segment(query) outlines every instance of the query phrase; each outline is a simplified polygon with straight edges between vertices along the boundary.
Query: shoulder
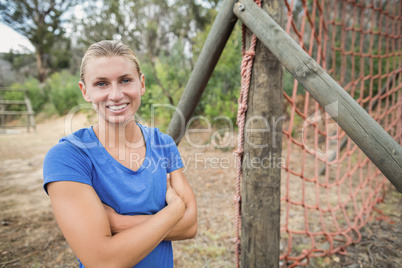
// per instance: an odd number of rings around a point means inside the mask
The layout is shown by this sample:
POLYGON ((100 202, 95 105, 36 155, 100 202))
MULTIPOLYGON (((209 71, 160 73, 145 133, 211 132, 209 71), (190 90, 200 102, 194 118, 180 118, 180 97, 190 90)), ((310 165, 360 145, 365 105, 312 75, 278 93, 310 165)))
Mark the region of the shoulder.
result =
POLYGON ((44 188, 47 192, 47 184, 56 181, 73 181, 80 182, 91 185, 91 174, 93 167, 92 162, 85 149, 76 141, 83 141, 76 137, 68 136, 60 139, 59 143, 53 146, 48 152, 44 160, 43 167, 44 188))
POLYGON ((76 146, 72 144, 67 141, 62 141, 51 148, 46 155, 43 164, 43 172, 45 179, 49 176, 53 176, 55 174, 59 175, 62 173, 74 171, 81 170, 89 174, 92 167, 92 163, 90 159, 86 153, 76 146))
POLYGON ((58 162, 66 162, 75 160, 88 162, 89 158, 86 152, 86 150, 92 146, 95 146, 95 141, 91 138, 90 129, 85 128, 77 131, 67 136, 60 139, 58 144, 54 145, 46 154, 45 163, 53 162, 57 159, 58 162))
POLYGON ((60 157, 64 158, 77 154, 81 155, 85 155, 83 151, 77 146, 67 140, 60 140, 58 144, 54 145, 46 154, 46 158, 51 158, 55 157, 56 158, 60 158, 60 157))
POLYGON ((143 132, 145 138, 149 143, 152 146, 159 146, 165 148, 172 147, 176 147, 176 145, 172 137, 160 131, 159 128, 149 127, 138 124, 143 132))
POLYGON ((167 172, 170 173, 184 166, 180 156, 180 153, 172 137, 168 135, 163 133, 157 128, 149 128, 144 126, 140 126, 144 134, 146 140, 146 144, 150 146, 152 152, 161 157, 165 157, 166 160, 168 160, 168 165, 166 168, 167 172))
POLYGON ((88 149, 99 146, 99 141, 96 137, 91 126, 88 128, 83 128, 70 134, 65 137, 61 138, 59 142, 61 143, 65 141, 81 149, 88 149))

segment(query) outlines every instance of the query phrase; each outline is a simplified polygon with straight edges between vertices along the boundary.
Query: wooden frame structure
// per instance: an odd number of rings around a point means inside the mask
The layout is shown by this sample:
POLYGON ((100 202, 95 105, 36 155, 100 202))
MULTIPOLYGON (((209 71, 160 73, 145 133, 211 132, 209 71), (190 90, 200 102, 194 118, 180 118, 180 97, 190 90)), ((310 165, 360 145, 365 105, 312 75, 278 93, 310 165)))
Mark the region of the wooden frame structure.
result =
MULTIPOLYGON (((222 6, 214 23, 192 73, 167 131, 178 144, 185 131, 186 126, 196 106, 200 100, 204 90, 223 49, 238 18, 249 28, 270 51, 263 54, 265 58, 269 57, 273 62, 280 61, 276 69, 281 69, 280 64, 287 68, 292 75, 300 82, 311 95, 326 111, 400 192, 402 192, 402 147, 328 74, 277 24, 273 18, 251 0, 241 0, 237 3, 233 0, 226 0, 222 6)), ((242 189, 242 194, 255 196, 249 200, 243 196, 242 201, 242 237, 242 260, 241 267, 279 267, 279 250, 280 188, 280 172, 273 170, 268 175, 264 174, 257 179, 248 177, 262 174, 257 170, 246 170, 243 174, 243 188, 252 183, 248 189, 242 189), (269 223, 260 215, 269 210, 269 223), (263 234, 263 227, 266 233, 270 227, 269 235, 263 234), (261 254, 261 250, 266 250, 265 254, 261 254)), ((253 114, 265 114, 267 119, 278 116, 272 113, 273 109, 269 109, 269 114, 261 110, 251 109, 253 114)), ((280 4, 275 0, 264 0, 278 9, 272 10, 272 14, 280 13, 280 4)), ((256 149, 244 147, 244 154, 253 154, 256 149)), ((251 94, 260 94, 258 88, 251 86, 250 90, 251 94)), ((264 79, 283 79, 279 73, 276 78, 264 75, 264 79)), ((270 94, 279 98, 275 88, 271 88, 270 94)), ((278 81, 262 81, 267 84, 278 83, 278 81)), ((262 55, 257 50, 256 59, 262 55)), ((252 74, 258 76, 258 72, 252 74)), ((282 101, 274 100, 278 103, 282 101)))
POLYGON ((326 108, 326 111, 367 156, 382 172, 401 193, 402 191, 402 148, 369 114, 313 59, 267 14, 263 11, 251 0, 241 0, 241 4, 237 3, 234 8, 234 12, 245 24, 249 29, 255 33, 261 42, 270 49, 282 64, 305 88, 311 95, 321 106, 326 108), (336 103, 338 105, 330 105, 336 103))
POLYGON ((30 100, 28 96, 28 90, 22 89, 0 88, 0 92, 12 91, 17 92, 23 92, 24 96, 24 100, 4 100, 0 95, 0 128, 4 129, 12 127, 22 127, 21 125, 11 126, 6 126, 6 118, 5 120, 6 115, 19 115, 26 116, 26 122, 24 126, 26 126, 29 133, 31 126, 36 132, 36 126, 34 116, 34 111, 32 110, 32 106, 30 100), (21 105, 25 105, 27 111, 7 111, 7 106, 14 104, 21 105))

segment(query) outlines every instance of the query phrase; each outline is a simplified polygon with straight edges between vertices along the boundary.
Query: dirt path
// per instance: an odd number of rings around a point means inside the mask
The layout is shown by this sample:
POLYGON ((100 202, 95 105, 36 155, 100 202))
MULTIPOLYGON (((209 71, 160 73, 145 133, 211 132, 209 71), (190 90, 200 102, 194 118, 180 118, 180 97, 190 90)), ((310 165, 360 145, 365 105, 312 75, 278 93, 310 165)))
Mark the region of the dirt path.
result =
MULTIPOLYGON (((49 199, 42 189, 42 164, 46 153, 65 133, 65 125, 64 118, 56 118, 37 125, 37 133, 26 133, 25 128, 16 134, 0 134, 0 267, 77 267, 76 258, 61 234, 53 217, 49 199)), ((233 204, 235 172, 233 166, 233 156, 231 151, 216 150, 212 146, 202 149, 194 149, 185 141, 178 147, 186 162, 186 175, 196 194, 199 212, 199 229, 196 239, 174 243, 174 255, 176 267, 234 267, 234 248, 232 243, 234 232, 234 208, 233 204), (216 168, 215 158, 229 160, 224 168, 216 168)), ((391 187, 385 203, 378 207, 385 212, 382 220, 374 220, 362 230, 362 243, 348 248, 348 256, 336 255, 311 261, 310 267, 402 267, 400 255, 402 242, 401 217, 401 195, 391 187)), ((72 130, 78 129, 89 124, 87 115, 81 114, 74 117, 72 130)), ((199 144, 206 144, 203 137, 191 137, 195 141, 200 141, 199 144)))

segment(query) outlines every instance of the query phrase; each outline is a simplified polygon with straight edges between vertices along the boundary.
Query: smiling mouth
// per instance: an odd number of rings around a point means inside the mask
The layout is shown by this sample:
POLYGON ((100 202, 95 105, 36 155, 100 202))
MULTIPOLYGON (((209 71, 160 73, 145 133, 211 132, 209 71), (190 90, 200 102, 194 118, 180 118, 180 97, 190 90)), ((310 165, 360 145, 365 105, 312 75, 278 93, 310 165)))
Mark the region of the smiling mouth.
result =
POLYGON ((118 106, 114 105, 111 105, 107 106, 108 109, 114 111, 118 111, 123 109, 128 106, 128 103, 124 103, 126 104, 116 105, 118 106))

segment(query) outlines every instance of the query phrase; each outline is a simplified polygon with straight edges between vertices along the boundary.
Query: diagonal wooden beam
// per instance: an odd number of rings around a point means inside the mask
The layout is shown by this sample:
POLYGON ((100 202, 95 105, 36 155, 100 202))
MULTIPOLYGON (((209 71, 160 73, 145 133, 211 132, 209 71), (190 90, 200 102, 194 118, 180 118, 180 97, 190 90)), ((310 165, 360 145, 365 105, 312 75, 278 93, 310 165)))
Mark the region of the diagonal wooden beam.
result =
POLYGON ((188 81, 186 87, 176 108, 174 114, 168 127, 167 132, 175 141, 177 145, 184 134, 186 126, 199 102, 204 91, 218 61, 235 25, 237 18, 233 12, 233 7, 237 0, 226 0, 222 5, 218 14, 213 24, 209 34, 205 42, 201 52, 188 81))
POLYGON ((369 114, 315 61, 266 13, 259 8, 252 0, 240 0, 240 2, 235 4, 233 11, 238 17, 278 59, 306 89, 319 104, 326 109, 328 113, 367 156, 382 172, 401 193, 402 191, 402 148, 369 114))

